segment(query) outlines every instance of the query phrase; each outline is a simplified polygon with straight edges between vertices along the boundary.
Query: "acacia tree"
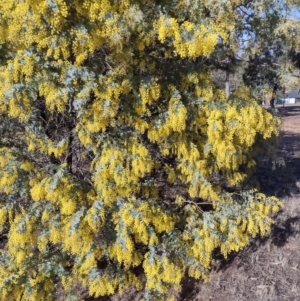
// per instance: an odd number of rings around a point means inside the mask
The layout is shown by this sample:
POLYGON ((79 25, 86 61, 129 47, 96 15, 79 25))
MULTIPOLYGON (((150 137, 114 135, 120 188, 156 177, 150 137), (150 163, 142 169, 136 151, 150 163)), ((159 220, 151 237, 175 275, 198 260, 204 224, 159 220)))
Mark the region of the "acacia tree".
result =
POLYGON ((255 155, 262 150, 277 133, 278 120, 258 105, 248 89, 241 87, 229 98, 212 84, 207 60, 214 52, 219 40, 228 41, 228 21, 233 17, 240 2, 219 4, 208 1, 60 0, 26 0, 22 1, 6 0, 0 3, 0 111, 1 115, 0 136, 0 220, 2 240, 0 259, 0 300, 54 300, 58 287, 64 291, 64 300, 79 300, 78 287, 86 289, 91 296, 109 295, 132 286, 144 290, 144 300, 162 300, 173 299, 171 291, 178 288, 185 274, 195 278, 206 278, 213 263, 212 252, 218 248, 224 256, 247 245, 251 236, 268 233, 272 221, 268 215, 278 211, 281 204, 278 199, 266 196, 256 191, 242 191, 239 186, 247 175, 247 171, 255 165, 255 155))

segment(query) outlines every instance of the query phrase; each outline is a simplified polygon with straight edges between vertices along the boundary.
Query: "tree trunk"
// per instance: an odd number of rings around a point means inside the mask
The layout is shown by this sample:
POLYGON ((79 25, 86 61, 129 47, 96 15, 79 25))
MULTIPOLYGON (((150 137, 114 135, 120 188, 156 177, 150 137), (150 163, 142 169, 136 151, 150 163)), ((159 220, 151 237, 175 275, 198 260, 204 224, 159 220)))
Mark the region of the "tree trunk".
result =
POLYGON ((229 77, 230 76, 229 74, 229 70, 227 67, 226 71, 225 86, 225 92, 227 97, 229 97, 230 93, 229 77))

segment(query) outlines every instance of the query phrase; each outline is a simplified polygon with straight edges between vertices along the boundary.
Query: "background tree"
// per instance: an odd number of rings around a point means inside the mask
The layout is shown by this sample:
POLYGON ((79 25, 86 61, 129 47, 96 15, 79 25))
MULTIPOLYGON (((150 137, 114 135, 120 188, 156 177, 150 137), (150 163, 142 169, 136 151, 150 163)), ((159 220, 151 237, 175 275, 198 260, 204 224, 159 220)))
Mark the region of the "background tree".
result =
MULTIPOLYGON (((87 0, 20 1, 6 0, 0 4, 0 111, 1 115, 0 138, 0 214, 2 242, 0 257, 0 295, 2 300, 53 300, 58 287, 62 288, 65 300, 80 300, 76 287, 83 287, 92 296, 109 295, 132 286, 144 290, 144 300, 172 300, 172 289, 178 289, 184 275, 205 279, 213 263, 212 252, 218 248, 225 257, 232 251, 237 251, 247 245, 251 236, 268 233, 272 221, 268 215, 279 210, 281 203, 275 197, 268 197, 254 190, 242 191, 240 185, 255 164, 255 155, 263 150, 278 133, 278 120, 258 105, 250 90, 242 86, 229 99, 223 91, 214 86, 211 77, 209 60, 214 54, 221 39, 225 45, 231 45, 228 27, 233 34, 237 26, 230 21, 237 16, 237 7, 244 4, 238 1, 230 4, 207 1, 109 1, 87 0)), ((271 3, 251 1, 255 10, 271 3)))
POLYGON ((270 99, 265 99, 265 95, 270 91, 272 91, 275 86, 277 90, 282 90, 281 84, 280 69, 281 63, 284 57, 284 54, 281 43, 277 43, 276 45, 271 45, 257 53, 249 58, 248 65, 244 70, 243 79, 244 83, 249 87, 256 91, 264 101, 270 99))
MULTIPOLYGON (((226 20, 228 24, 226 31, 229 38, 225 41, 220 39, 218 45, 208 59, 210 63, 210 67, 215 71, 212 78, 215 84, 219 87, 223 86, 228 96, 234 88, 230 89, 230 77, 234 78, 235 85, 241 82, 241 78, 240 73, 244 73, 244 83, 259 93, 262 89, 266 90, 276 83, 280 87, 280 77, 279 73, 280 67, 280 56, 283 56, 283 40, 276 36, 275 31, 278 27, 281 21, 287 17, 286 4, 281 2, 279 3, 268 2, 258 5, 255 0, 236 3, 227 3, 226 10, 231 12, 224 18, 231 18, 226 20), (223 71, 224 75, 220 77, 223 71)), ((220 3, 220 10, 224 9, 220 3)), ((216 16, 211 13, 211 17, 216 16)))
MULTIPOLYGON (((296 54, 299 50, 299 0, 289 0, 285 1, 282 1, 276 10, 272 6, 263 14, 264 18, 260 18, 255 22, 262 25, 253 27, 258 29, 257 34, 259 42, 258 45, 261 45, 256 53, 262 58, 266 56, 263 54, 266 50, 271 54, 269 63, 263 62, 265 59, 262 60, 263 63, 261 71, 257 70, 259 74, 264 74, 269 73, 269 78, 273 75, 276 80, 276 84, 279 89, 281 96, 292 89, 297 89, 300 83, 298 75, 299 71, 295 57, 292 53, 296 54)), ((265 80, 265 86, 271 86, 270 92, 273 89, 272 84, 269 80, 265 80)))

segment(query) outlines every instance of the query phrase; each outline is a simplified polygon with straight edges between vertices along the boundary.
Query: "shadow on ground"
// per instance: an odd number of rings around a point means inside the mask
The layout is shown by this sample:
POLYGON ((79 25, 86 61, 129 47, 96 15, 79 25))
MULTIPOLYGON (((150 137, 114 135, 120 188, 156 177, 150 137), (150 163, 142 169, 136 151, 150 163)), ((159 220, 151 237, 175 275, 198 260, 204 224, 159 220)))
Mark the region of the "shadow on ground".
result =
MULTIPOLYGON (((254 186, 267 195, 274 195, 280 198, 286 197, 290 197, 300 192, 300 134, 282 131, 279 140, 279 146, 278 150, 271 159, 261 158, 258 159, 256 168, 251 178, 254 186)), ((299 133, 300 131, 300 125, 299 127, 299 133)))
POLYGON ((278 106, 277 105, 277 109, 279 112, 281 117, 287 117, 291 116, 300 115, 300 105, 298 104, 294 104, 296 105, 289 105, 284 107, 278 106))
POLYGON ((278 247, 282 247, 289 242, 289 238, 296 235, 300 233, 299 229, 295 228, 295 224, 300 224, 300 215, 296 217, 288 218, 288 219, 284 221, 281 225, 274 225, 270 236, 271 239, 273 244, 278 247))

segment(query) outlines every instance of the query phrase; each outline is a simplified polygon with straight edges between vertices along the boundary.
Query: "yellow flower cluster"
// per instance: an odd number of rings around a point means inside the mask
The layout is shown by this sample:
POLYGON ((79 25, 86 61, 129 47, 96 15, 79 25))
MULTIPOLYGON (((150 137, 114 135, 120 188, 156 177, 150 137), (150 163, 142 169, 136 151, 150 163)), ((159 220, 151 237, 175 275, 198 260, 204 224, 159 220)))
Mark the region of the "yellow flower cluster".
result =
POLYGON ((147 108, 147 104, 151 104, 152 102, 157 100, 160 96, 160 88, 159 84, 158 84, 154 82, 155 83, 153 83, 149 85, 142 84, 139 89, 141 101, 141 105, 137 104, 136 109, 137 113, 139 114, 143 114, 146 112, 147 108))
POLYGON ((66 91, 63 92, 57 89, 57 87, 54 83, 50 83, 48 82, 46 83, 40 84, 39 87, 40 95, 45 97, 45 100, 47 108, 51 111, 57 109, 57 111, 63 113, 66 109, 66 108, 68 101, 68 95, 66 91))
POLYGON ((28 151, 33 151, 38 150, 42 153, 50 155, 52 154, 56 157, 59 157, 65 153, 68 147, 68 143, 66 139, 63 139, 57 143, 54 142, 47 137, 45 136, 39 135, 31 131, 27 131, 26 135, 26 139, 28 143, 28 151))
POLYGON ((150 256, 149 252, 145 256, 145 260, 143 266, 146 276, 146 288, 150 290, 154 290, 158 288, 162 293, 166 293, 169 289, 168 284, 172 284, 173 289, 178 289, 181 280, 183 276, 183 272, 180 266, 178 266, 171 261, 166 255, 160 256, 150 256))
POLYGON ((251 148, 254 144, 257 138, 257 133, 261 134, 264 139, 268 139, 273 135, 277 135, 278 120, 274 119, 268 112, 254 102, 252 102, 250 106, 241 108, 239 109, 237 105, 228 105, 226 110, 216 108, 205 113, 207 120, 207 132, 208 144, 211 146, 209 150, 205 152, 205 156, 208 157, 212 154, 216 159, 216 163, 219 169, 226 171, 227 170, 231 172, 231 175, 228 174, 229 180, 234 185, 242 181, 245 176, 237 171, 240 165, 247 163, 249 167, 255 165, 255 162, 245 155, 245 150, 251 148))
POLYGON ((11 253, 15 255, 16 259, 16 265, 22 266, 23 262, 26 258, 31 251, 32 253, 32 248, 36 242, 35 237, 32 233, 35 229, 33 228, 34 220, 31 220, 22 214, 16 216, 14 220, 11 224, 11 228, 9 234, 9 238, 8 247, 11 253))
POLYGON ((137 187, 138 180, 151 171, 153 166, 153 162, 149 156, 149 152, 143 144, 138 142, 136 138, 132 138, 127 141, 125 147, 127 153, 120 148, 107 144, 103 150, 100 157, 94 160, 93 164, 95 171, 93 182, 96 189, 103 199, 106 204, 110 204, 116 200, 117 196, 121 196, 129 199, 133 193, 138 191, 138 185, 137 187))
POLYGON ((61 214, 66 215, 70 215, 74 213, 77 207, 80 203, 82 196, 82 192, 78 191, 74 192, 75 187, 73 181, 66 177, 61 177, 57 183, 55 177, 59 177, 55 174, 53 177, 46 177, 41 180, 34 179, 30 181, 31 188, 30 190, 31 196, 34 201, 40 201, 47 200, 58 205, 60 210, 61 214))
POLYGON ((15 161, 15 157, 13 154, 13 150, 12 150, 8 148, 0 148, 0 191, 9 194, 13 192, 15 188, 14 186, 19 176, 18 168, 15 161))
POLYGON ((172 38, 175 51, 174 49, 175 54, 183 58, 190 58, 195 59, 196 57, 209 55, 214 49, 217 43, 218 36, 218 32, 212 29, 213 27, 209 28, 203 25, 197 25, 197 26, 193 23, 186 21, 179 25, 178 21, 174 18, 169 18, 163 15, 157 20, 156 27, 158 34, 158 38, 161 42, 165 42, 166 38, 172 38))
POLYGON ((15 88, 12 83, 14 74, 18 74, 18 70, 16 73, 3 71, 3 73, 0 67, 0 79, 3 85, 0 84, 0 97, 5 100, 7 100, 0 105, 0 112, 5 113, 12 118, 16 118, 22 122, 26 122, 32 113, 31 102, 27 94, 26 93, 15 88))
POLYGON ((109 254, 110 258, 117 260, 120 264, 124 264, 125 269, 127 269, 131 266, 138 266, 141 262, 143 258, 143 256, 134 248, 134 244, 132 240, 129 236, 124 235, 119 238, 120 242, 119 243, 117 239, 117 242, 112 245, 109 249, 109 254))
MULTIPOLYGON (((181 99, 180 95, 175 92, 173 97, 170 98, 168 111, 166 115, 167 115, 163 123, 158 125, 154 123, 152 127, 148 130, 148 138, 152 141, 160 142, 162 140, 166 137, 171 135, 171 133, 175 132, 179 133, 184 131, 186 126, 187 110, 183 103, 179 100, 181 99)), ((161 120, 158 121, 161 122, 161 120)))
MULTIPOLYGON (((197 233, 197 239, 195 239, 191 236, 186 237, 187 233, 183 238, 188 246, 188 255, 196 259, 197 263, 201 264, 203 268, 207 269, 211 267, 212 261, 212 252, 218 245, 218 241, 212 237, 210 231, 203 229, 196 228, 194 231, 194 234, 197 233)), ((193 273, 196 278, 203 277, 205 273, 201 272, 197 269, 191 269, 189 273, 193 273)))
MULTIPOLYGON (((115 122, 114 118, 118 110, 119 100, 121 93, 127 94, 129 91, 128 83, 124 82, 120 85, 115 83, 109 77, 105 77, 99 80, 99 85, 93 91, 95 95, 96 99, 93 103, 90 108, 86 110, 79 120, 77 124, 76 130, 78 134, 80 140, 83 145, 88 146, 92 143, 92 139, 90 137, 91 134, 99 132, 104 132, 109 125, 113 126, 115 122), (107 89, 102 89, 104 85, 107 89)), ((81 93, 77 97, 89 97, 88 95, 84 95, 81 93)))
POLYGON ((3 228, 7 220, 8 216, 7 208, 4 207, 4 205, 1 209, 0 207, 0 231, 3 231, 3 228))
POLYGON ((28 160, 26 160, 21 164, 20 168, 24 170, 25 171, 29 172, 35 169, 33 168, 35 167, 33 163, 28 160))
POLYGON ((135 286, 137 290, 141 290, 142 288, 142 284, 139 278, 131 272, 126 272, 125 274, 119 275, 114 275, 113 279, 106 274, 100 276, 99 278, 95 279, 89 281, 89 293, 94 296, 97 297, 102 296, 109 295, 113 294, 118 288, 120 294, 122 294, 125 289, 131 286, 135 286))
POLYGON ((148 226, 151 220, 149 218, 147 212, 149 209, 147 205, 145 204, 141 204, 143 205, 139 208, 135 209, 132 203, 129 203, 124 205, 125 208, 122 208, 118 213, 117 217, 114 219, 118 220, 116 221, 121 220, 134 235, 136 241, 144 243, 146 245, 148 245, 149 241, 149 235, 148 226))

